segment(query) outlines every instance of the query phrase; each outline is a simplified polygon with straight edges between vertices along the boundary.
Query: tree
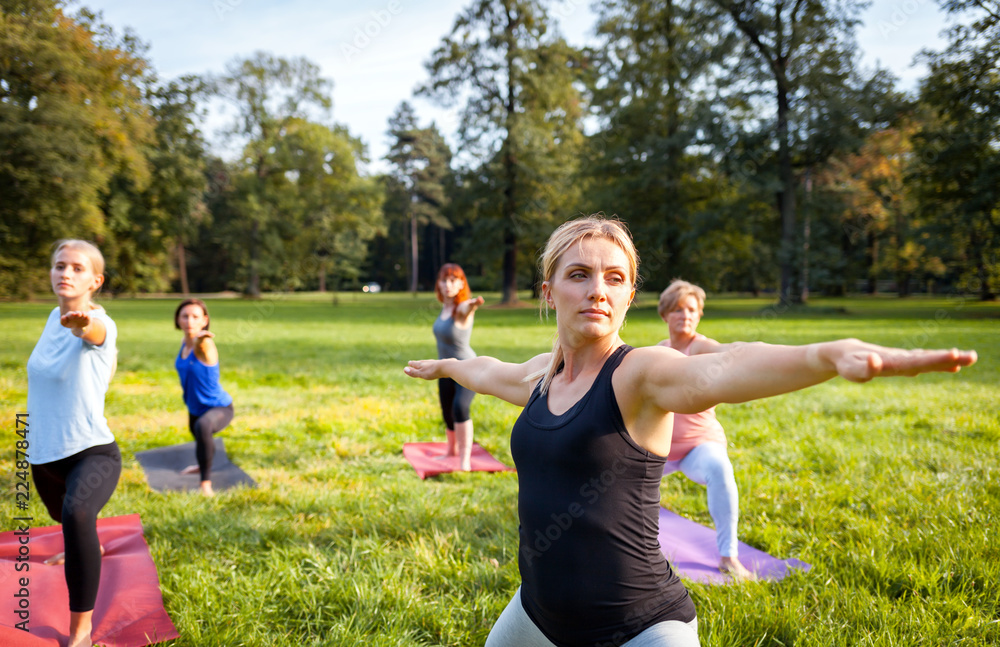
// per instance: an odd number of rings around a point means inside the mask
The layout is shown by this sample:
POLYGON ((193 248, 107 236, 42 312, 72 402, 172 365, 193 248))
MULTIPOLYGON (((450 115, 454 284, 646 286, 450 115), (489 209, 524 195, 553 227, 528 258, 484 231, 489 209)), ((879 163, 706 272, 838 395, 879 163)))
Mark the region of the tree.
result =
POLYGON ((404 192, 401 204, 406 213, 401 214, 409 220, 410 256, 410 291, 416 294, 418 283, 418 225, 432 224, 444 230, 451 230, 451 224, 442 212, 449 202, 446 187, 450 173, 451 151, 434 124, 427 128, 419 128, 412 107, 404 100, 390 120, 388 134, 394 139, 386 159, 392 163, 394 168, 392 175, 396 186, 404 192))
POLYGON ((948 0, 941 3, 947 11, 967 20, 956 25, 950 32, 950 44, 944 52, 924 54, 930 65, 930 74, 921 84, 920 97, 932 114, 915 139, 915 148, 922 163, 915 176, 919 184, 922 209, 931 221, 929 225, 943 242, 942 250, 961 287, 978 292, 982 300, 994 299, 1000 287, 1000 121, 1000 3, 988 0, 948 0))
MULTIPOLYGON (((114 241, 104 203, 114 177, 142 190, 150 179, 145 147, 153 140, 153 122, 144 96, 149 68, 143 56, 143 45, 129 33, 119 38, 94 15, 83 10, 76 16, 65 15, 62 2, 1 0, 0 5, 0 242, 5 250, 0 259, 0 294, 24 294, 44 288, 43 274, 33 270, 46 266, 52 242, 62 237, 89 237, 113 253, 114 241)), ((109 271, 116 272, 115 254, 109 254, 109 271)))
POLYGON ((796 101, 806 75, 815 75, 822 70, 831 82, 842 76, 844 68, 850 65, 853 48, 852 34, 861 5, 854 0, 836 4, 814 0, 711 0, 728 13, 735 27, 744 36, 744 47, 740 58, 747 64, 743 71, 756 74, 756 83, 772 82, 775 111, 774 135, 777 149, 776 161, 779 186, 777 200, 781 229, 781 248, 778 256, 781 269, 780 297, 783 302, 797 301, 801 292, 795 290, 797 225, 796 196, 798 185, 794 167, 796 124, 792 123, 796 101))
POLYGON ((194 234, 196 224, 208 217, 203 200, 206 187, 204 172, 205 143, 196 123, 199 117, 197 101, 203 90, 203 83, 196 77, 186 77, 157 86, 152 81, 146 91, 146 101, 154 120, 154 140, 147 145, 144 152, 150 172, 150 181, 141 187, 120 173, 114 176, 102 200, 102 211, 107 215, 108 235, 104 252, 114 270, 107 283, 113 292, 160 292, 169 290, 175 276, 179 281, 182 292, 189 293, 185 242, 194 234))
POLYGON ((187 243, 194 235, 195 227, 206 219, 208 214, 204 199, 208 184, 205 176, 206 144, 197 124, 199 114, 198 101, 207 89, 199 77, 188 76, 168 83, 157 89, 153 96, 153 113, 156 120, 156 146, 151 157, 154 179, 150 187, 155 194, 151 200, 157 208, 164 212, 167 229, 174 239, 178 277, 182 293, 186 295, 190 292, 187 268, 187 243))
POLYGON ((274 273, 281 272, 281 259, 285 257, 284 241, 294 237, 294 224, 290 220, 280 190, 290 169, 276 163, 274 153, 290 122, 310 118, 310 109, 322 115, 333 105, 329 95, 331 83, 320 76, 318 66, 304 58, 286 59, 258 51, 251 58, 234 60, 227 67, 227 73, 213 80, 216 93, 236 109, 237 115, 228 133, 244 143, 241 167, 246 171, 235 184, 240 198, 243 220, 240 224, 240 241, 246 257, 242 260, 246 274, 245 293, 255 297, 260 296, 262 268, 274 273))
POLYGON ((384 195, 378 180, 359 175, 358 163, 366 161, 363 143, 342 127, 330 127, 300 119, 292 119, 287 123, 274 155, 277 165, 287 170, 283 177, 287 195, 284 199, 295 222, 299 224, 297 235, 290 245, 293 262, 283 267, 283 274, 301 283, 316 276, 319 291, 325 291, 328 273, 339 277, 356 279, 366 252, 365 244, 381 230, 384 195), (314 267, 304 259, 316 261, 314 267))
POLYGON ((477 186, 488 188, 497 207, 487 211, 495 220, 489 227, 502 239, 502 302, 516 302, 521 235, 541 218, 551 218, 571 196, 574 153, 580 145, 579 100, 574 86, 576 53, 561 38, 551 35, 548 18, 541 4, 534 0, 475 0, 458 17, 453 28, 426 65, 432 79, 418 91, 450 106, 463 93, 467 100, 461 112, 459 135, 465 154, 476 156, 495 181, 477 186))
POLYGON ((910 279, 920 270, 930 273, 941 273, 943 266, 938 258, 928 253, 926 246, 920 239, 921 229, 913 187, 906 182, 914 163, 912 140, 917 127, 912 122, 875 132, 857 152, 833 158, 818 175, 818 183, 842 208, 840 221, 851 245, 860 244, 865 250, 867 270, 868 293, 877 293, 877 280, 880 275, 889 274, 894 276, 899 297, 908 296, 910 279), (888 242, 888 249, 883 249, 882 242, 888 242))
POLYGON ((661 3, 648 0, 609 0, 599 4, 598 45, 588 52, 588 84, 592 98, 590 110, 600 118, 603 126, 589 138, 584 172, 588 180, 588 196, 592 202, 626 217, 635 237, 644 241, 644 271, 673 276, 681 274, 693 278, 690 255, 682 247, 706 198, 717 195, 717 178, 704 170, 713 166, 706 145, 724 111, 714 103, 722 69, 736 38, 727 28, 725 14, 699 0, 670 0, 661 3))

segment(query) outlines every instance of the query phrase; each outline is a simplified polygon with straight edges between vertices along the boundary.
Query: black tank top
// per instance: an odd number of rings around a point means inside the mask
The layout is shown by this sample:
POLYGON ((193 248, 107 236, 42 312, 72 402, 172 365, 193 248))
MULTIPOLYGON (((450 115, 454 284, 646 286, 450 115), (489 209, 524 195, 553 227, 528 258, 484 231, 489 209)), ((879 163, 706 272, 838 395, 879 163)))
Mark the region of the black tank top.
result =
POLYGON ((522 579, 521 598, 526 613, 552 642, 563 647, 621 644, 654 624, 669 620, 692 621, 696 615, 692 600, 660 551, 658 540, 659 487, 665 460, 637 446, 625 428, 612 385, 612 374, 632 347, 623 344, 608 358, 587 394, 563 415, 555 416, 548 409, 547 397, 536 388, 512 429, 511 450, 519 480, 519 566, 522 579))

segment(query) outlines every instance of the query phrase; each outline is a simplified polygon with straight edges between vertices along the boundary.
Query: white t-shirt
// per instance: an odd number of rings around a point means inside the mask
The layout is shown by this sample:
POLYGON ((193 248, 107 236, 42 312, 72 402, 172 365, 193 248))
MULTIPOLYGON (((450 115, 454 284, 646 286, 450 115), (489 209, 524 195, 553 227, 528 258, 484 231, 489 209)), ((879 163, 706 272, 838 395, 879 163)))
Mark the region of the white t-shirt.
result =
POLYGON ((107 444, 115 440, 104 415, 105 398, 116 357, 117 328, 114 322, 102 308, 92 310, 90 314, 104 323, 107 335, 102 346, 92 345, 73 335, 70 329, 60 325, 60 312, 57 306, 50 314, 42 334, 27 363, 28 383, 28 461, 32 464, 43 464, 69 457, 90 447, 107 444))

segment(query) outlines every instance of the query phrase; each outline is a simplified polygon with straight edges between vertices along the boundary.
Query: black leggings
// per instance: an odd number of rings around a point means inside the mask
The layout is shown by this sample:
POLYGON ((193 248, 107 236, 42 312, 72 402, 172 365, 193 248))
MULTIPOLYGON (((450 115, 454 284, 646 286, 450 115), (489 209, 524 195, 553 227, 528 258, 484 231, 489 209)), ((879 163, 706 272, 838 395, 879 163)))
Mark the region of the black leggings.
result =
POLYGON ((206 481, 210 480, 211 468, 215 450, 213 436, 230 424, 234 415, 234 409, 232 404, 225 407, 213 407, 200 416, 189 415, 189 428, 196 442, 196 454, 201 480, 206 481))
POLYGON ((101 574, 101 552, 96 526, 98 513, 109 500, 117 484, 121 471, 121 457, 117 444, 113 441, 108 444, 89 448, 69 457, 48 463, 30 466, 36 491, 53 519, 62 524, 65 558, 65 574, 69 595, 69 606, 71 612, 86 612, 94 609, 101 574))
POLYGON ((438 382, 439 392, 439 399, 447 429, 454 430, 455 423, 467 422, 470 418, 470 408, 475 392, 463 387, 450 378, 440 378, 438 382))

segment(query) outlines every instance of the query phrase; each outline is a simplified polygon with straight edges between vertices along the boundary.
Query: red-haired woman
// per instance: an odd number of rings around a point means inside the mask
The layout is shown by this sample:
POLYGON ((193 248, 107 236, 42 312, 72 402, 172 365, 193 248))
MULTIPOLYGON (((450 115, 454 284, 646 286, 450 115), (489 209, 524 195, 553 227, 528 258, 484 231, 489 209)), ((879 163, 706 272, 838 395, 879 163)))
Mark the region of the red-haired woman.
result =
MULTIPOLYGON (((484 302, 482 297, 471 298, 471 292, 464 270, 458 264, 448 263, 440 268, 435 286, 435 293, 442 306, 441 315, 434 321, 433 330, 436 339, 439 359, 452 358, 461 360, 477 357, 470 345, 470 341, 475 312, 484 302)), ((470 415, 470 406, 475 393, 463 387, 450 378, 440 378, 438 382, 440 403, 446 428, 448 450, 445 458, 457 457, 461 471, 469 471, 471 467, 471 453, 473 440, 473 425, 470 415)))

